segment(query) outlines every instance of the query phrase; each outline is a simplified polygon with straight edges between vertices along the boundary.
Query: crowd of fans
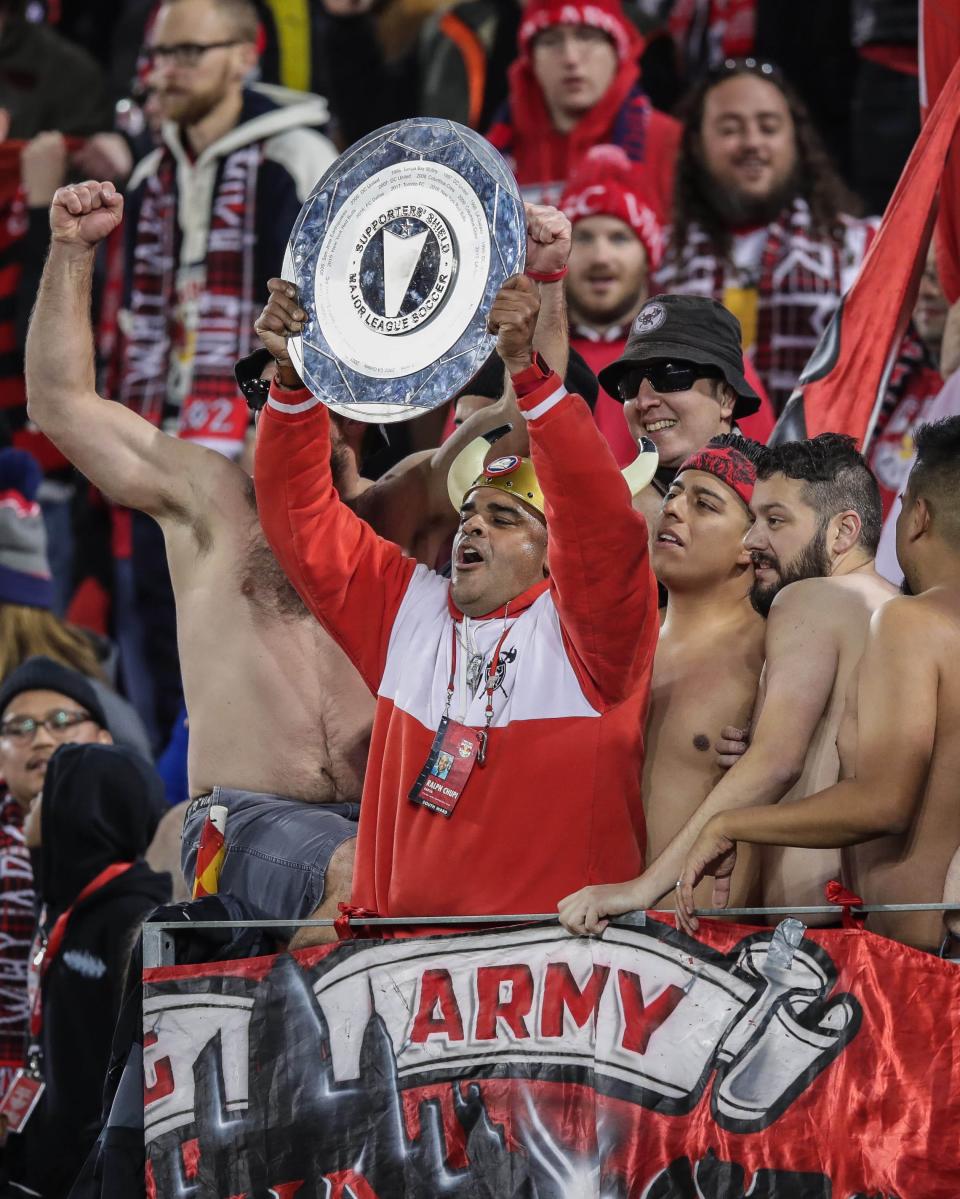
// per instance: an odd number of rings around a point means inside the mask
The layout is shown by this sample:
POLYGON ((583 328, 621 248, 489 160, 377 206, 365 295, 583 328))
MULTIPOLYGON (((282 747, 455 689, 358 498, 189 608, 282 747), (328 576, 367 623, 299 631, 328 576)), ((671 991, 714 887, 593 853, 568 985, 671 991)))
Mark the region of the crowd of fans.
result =
MULTIPOLYGON (((664 903, 694 933, 697 906, 823 904, 826 885, 881 903, 960 899, 960 811, 952 801, 960 702, 950 665, 960 610, 960 311, 947 305, 932 249, 868 444, 835 435, 768 446, 767 441, 823 331, 857 274, 919 129, 917 0, 214 0, 0 0, 0 824, 0 1111, 4 1188, 61 1199, 95 1148, 114 1028, 138 924, 158 905, 219 892, 244 916, 283 919, 553 912, 575 933, 600 933, 611 916, 664 903), (527 204, 527 273, 502 287, 488 316, 497 351, 447 405, 388 431, 331 412, 302 386, 287 348, 307 318, 282 262, 301 204, 341 149, 383 124, 418 115, 452 118, 485 133, 510 163, 527 204), (47 1085, 20 1132, 17 1115, 38 1078, 47 1085)), ((930 912, 872 917, 867 928, 950 957, 950 920, 930 912)), ((292 934, 292 948, 335 939, 332 926, 292 934)), ((98 1193, 89 1161, 80 1195, 98 1193)))

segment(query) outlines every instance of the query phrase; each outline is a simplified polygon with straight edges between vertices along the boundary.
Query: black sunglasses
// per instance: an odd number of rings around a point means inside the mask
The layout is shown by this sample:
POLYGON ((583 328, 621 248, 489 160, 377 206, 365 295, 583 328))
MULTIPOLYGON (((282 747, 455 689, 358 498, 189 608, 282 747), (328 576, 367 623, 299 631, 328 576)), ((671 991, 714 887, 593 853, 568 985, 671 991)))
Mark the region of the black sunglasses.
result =
POLYGON ((661 361, 640 364, 624 373, 618 385, 620 398, 625 401, 631 399, 637 395, 644 379, 649 380, 651 388, 658 393, 673 393, 691 389, 697 380, 703 378, 723 379, 722 372, 717 368, 684 361, 661 361))

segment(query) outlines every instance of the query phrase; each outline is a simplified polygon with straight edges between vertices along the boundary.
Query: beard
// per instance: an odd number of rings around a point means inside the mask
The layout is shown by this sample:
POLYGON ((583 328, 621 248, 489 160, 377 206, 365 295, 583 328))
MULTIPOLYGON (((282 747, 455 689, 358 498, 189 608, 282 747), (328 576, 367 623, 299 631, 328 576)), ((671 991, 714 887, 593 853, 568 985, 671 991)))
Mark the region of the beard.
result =
POLYGON ((719 184, 702 166, 703 193, 707 204, 715 213, 724 226, 734 229, 744 227, 770 225, 801 193, 799 170, 795 167, 788 176, 764 196, 751 195, 738 189, 719 184))
POLYGON ((612 304, 602 305, 591 305, 589 301, 584 301, 580 296, 572 295, 568 290, 568 303, 571 317, 576 322, 590 326, 607 326, 623 322, 632 317, 639 303, 637 290, 628 292, 612 304))
POLYGON ((162 119, 171 121, 182 127, 189 128, 201 122, 223 101, 227 86, 226 71, 221 78, 196 91, 181 91, 170 93, 156 92, 156 100, 162 119))
POLYGON ((777 594, 789 584, 808 578, 822 578, 830 575, 830 565, 826 550, 826 525, 824 522, 811 540, 785 568, 765 554, 762 559, 771 563, 777 571, 778 577, 775 583, 764 585, 755 580, 750 592, 750 602, 757 613, 766 618, 777 594))

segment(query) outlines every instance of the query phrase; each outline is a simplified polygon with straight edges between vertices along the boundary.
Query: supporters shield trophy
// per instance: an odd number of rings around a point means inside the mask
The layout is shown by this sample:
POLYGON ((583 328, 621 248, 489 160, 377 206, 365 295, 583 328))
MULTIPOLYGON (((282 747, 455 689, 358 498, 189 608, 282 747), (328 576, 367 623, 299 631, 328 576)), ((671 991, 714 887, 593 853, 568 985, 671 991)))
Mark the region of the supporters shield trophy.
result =
POLYGON ((526 226, 523 205, 513 174, 496 150, 474 131, 447 119, 418 118, 387 125, 352 146, 326 171, 301 210, 288 245, 283 276, 295 282, 307 317, 302 334, 290 339, 290 357, 306 386, 334 411, 362 421, 388 423, 419 416, 448 400, 475 374, 493 348, 494 338, 486 331, 486 316, 503 281, 525 267, 526 226))

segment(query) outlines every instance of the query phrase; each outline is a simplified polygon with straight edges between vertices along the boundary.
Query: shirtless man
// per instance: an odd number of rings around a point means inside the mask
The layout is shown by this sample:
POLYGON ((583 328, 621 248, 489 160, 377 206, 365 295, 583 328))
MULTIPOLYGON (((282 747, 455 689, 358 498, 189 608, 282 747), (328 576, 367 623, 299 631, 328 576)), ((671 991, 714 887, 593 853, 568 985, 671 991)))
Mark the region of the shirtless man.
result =
MULTIPOLYGON (((916 430, 917 461, 908 480, 897 525, 897 553, 913 595, 894 597, 873 615, 860 669, 857 697, 857 743, 854 774, 798 802, 773 808, 721 812, 710 820, 691 849, 682 873, 678 914, 684 924, 694 929, 693 886, 706 873, 715 874, 714 903, 723 907, 737 843, 843 848, 843 881, 868 903, 938 902, 960 833, 957 781, 960 767, 960 678, 955 667, 960 658, 960 418, 954 417, 916 430)), ((937 951, 942 919, 939 912, 870 914, 866 927, 920 949, 937 951)))
MULTIPOLYGON (((619 887, 599 887, 581 900, 568 926, 579 932, 601 932, 606 923, 604 917, 655 905, 675 884, 689 848, 712 814, 732 808, 793 801, 837 780, 840 770, 838 744, 847 694, 854 682, 873 612, 896 592, 873 568, 882 507, 875 481, 849 438, 826 434, 806 442, 788 443, 763 454, 751 507, 756 518, 743 543, 753 554, 756 577, 750 596, 759 613, 768 616, 765 640, 765 668, 751 745, 643 876, 619 887)), ((823 904, 823 885, 840 872, 836 852, 780 851, 774 863, 763 862, 764 904, 823 904)))
MULTIPOLYGON (((749 509, 761 446, 730 434, 716 438, 682 464, 666 495, 652 531, 651 565, 668 597, 655 656, 645 742, 646 755, 642 791, 647 833, 646 866, 656 859, 720 780, 723 771, 711 750, 723 727, 735 719, 747 723, 753 710, 763 662, 764 623, 749 601, 754 575, 750 553, 742 543, 752 520, 749 509)), ((589 887, 566 898, 560 905, 561 921, 574 931, 581 931, 580 922, 597 888, 589 887)), ((738 892, 745 900, 758 872, 745 860, 738 867, 738 892)))
MULTIPOLYGON (((668 598, 654 662, 650 707, 647 719, 643 798, 647 832, 646 865, 655 860, 723 776, 712 749, 724 725, 750 722, 763 663, 764 622, 751 605, 750 593, 754 577, 750 553, 742 543, 752 521, 749 508, 761 446, 733 435, 723 435, 683 463, 666 496, 653 531, 652 567, 668 598)), ((757 872, 742 858, 736 880, 737 903, 746 903, 757 872)))
POLYGON ((231 850, 221 881, 223 888, 260 898, 258 906, 272 915, 305 915, 323 899, 335 914, 337 903, 349 895, 358 804, 373 712, 372 699, 342 652, 317 627, 273 557, 259 528, 251 480, 238 465, 210 449, 165 435, 130 410, 96 394, 90 316, 90 292, 96 246, 122 221, 122 198, 110 184, 88 183, 58 190, 50 210, 52 241, 28 337, 26 370, 30 416, 78 468, 111 499, 154 516, 163 531, 177 606, 178 637, 190 723, 189 782, 196 809, 196 838, 203 823, 202 796, 230 804, 231 840, 253 820, 263 854, 271 855, 292 798, 326 806, 314 812, 301 868, 264 867, 264 860, 231 850), (253 813, 253 797, 272 799, 253 813))
POLYGON ((703 297, 658 295, 646 303, 635 320, 622 356, 599 372, 599 381, 608 394, 623 402, 628 429, 638 447, 644 437, 653 441, 660 456, 660 466, 653 484, 635 497, 634 506, 643 512, 651 529, 659 514, 661 502, 680 464, 714 437, 736 430, 735 419, 757 412, 761 401, 745 377, 739 321, 716 301, 703 297))
MULTIPOLYGON (((152 514, 163 530, 176 600, 183 680, 191 724, 189 774, 192 803, 184 829, 185 875, 191 879, 197 843, 210 800, 228 804, 227 857, 219 883, 272 917, 335 916, 338 902, 349 897, 358 809, 374 702, 355 669, 307 612, 270 552, 257 519, 251 479, 239 466, 201 446, 163 435, 135 413, 96 394, 89 304, 95 246, 122 220, 122 199, 111 184, 90 182, 58 190, 51 209, 52 244, 27 343, 27 376, 31 417, 87 477, 117 502, 152 514), (325 806, 306 812, 297 800, 325 806)), ((390 484, 371 486, 359 477, 355 457, 364 427, 350 420, 337 423, 344 450, 337 467, 342 494, 375 525, 379 507, 392 514, 389 532, 407 545, 440 511, 451 532, 457 523, 445 488, 449 464, 467 441, 511 412, 504 404, 466 427, 424 462, 396 472, 390 484)), ((562 323, 562 282, 543 287, 548 316, 538 330, 547 357, 566 341, 562 323)), ((531 212, 538 229, 559 224, 552 213, 531 212)), ((552 242, 555 257, 565 253, 561 229, 552 242)))

